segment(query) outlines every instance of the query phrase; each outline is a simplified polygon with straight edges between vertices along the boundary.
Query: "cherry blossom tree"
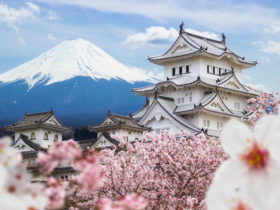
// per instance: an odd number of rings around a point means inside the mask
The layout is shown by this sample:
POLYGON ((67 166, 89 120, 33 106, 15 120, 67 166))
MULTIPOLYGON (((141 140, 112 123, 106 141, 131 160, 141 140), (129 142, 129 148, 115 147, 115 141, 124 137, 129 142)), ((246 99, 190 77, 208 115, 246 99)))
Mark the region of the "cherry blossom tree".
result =
MULTIPOLYGON (((58 166, 61 164, 69 164, 77 171, 77 175, 73 177, 67 182, 62 182, 51 177, 49 177, 44 190, 45 194, 48 198, 47 209, 58 209, 72 206, 72 209, 77 209, 78 205, 74 202, 70 203, 70 206, 65 206, 65 200, 66 196, 71 196, 72 192, 77 192, 77 189, 84 195, 95 193, 96 188, 100 185, 103 175, 102 167, 99 165, 98 158, 95 151, 91 149, 83 153, 78 143, 72 140, 62 142, 64 141, 56 142, 48 149, 47 153, 41 152, 38 155, 37 162, 40 169, 43 174, 48 175, 58 166)), ((121 199, 114 201, 108 199, 104 200, 100 200, 97 202, 87 202, 87 209, 93 209, 98 206, 102 210, 121 210, 144 209, 146 204, 143 198, 133 194, 127 194, 121 199)))
POLYGON ((194 136, 182 131, 177 137, 170 132, 163 132, 159 135, 148 133, 145 136, 145 140, 131 144, 129 143, 121 144, 119 148, 112 150, 104 149, 99 154, 99 159, 104 171, 103 183, 101 187, 97 188, 96 192, 90 196, 84 193, 78 193, 74 199, 79 202, 77 206, 90 209, 91 206, 100 199, 118 200, 126 197, 129 192, 143 196, 148 202, 147 209, 186 209, 190 208, 195 209, 203 209, 205 204, 204 200, 206 191, 217 168, 225 158, 224 154, 217 139, 211 138, 207 138, 202 134, 198 136, 194 136))
POLYGON ((274 94, 270 94, 262 92, 255 98, 251 98, 247 100, 248 105, 246 109, 246 112, 250 114, 249 115, 248 120, 254 125, 260 118, 266 114, 271 114, 275 115, 278 114, 279 107, 280 101, 279 97, 279 93, 277 92, 274 94))
MULTIPOLYGON (((99 165, 97 155, 93 150, 83 153, 80 148, 78 143, 71 140, 63 142, 56 142, 50 147, 46 153, 39 153, 37 161, 39 167, 43 174, 48 177, 46 184, 40 183, 31 183, 31 176, 22 162, 21 154, 11 146, 11 138, 0 138, 0 190, 1 194, 0 205, 0 209, 11 210, 29 210, 60 209, 65 208, 65 197, 76 189, 89 194, 94 192, 101 182, 103 174, 103 168, 99 165), (51 172, 62 163, 69 163, 78 173, 68 182, 62 182, 50 176, 51 172)), ((112 201, 108 199, 101 200, 97 203, 92 203, 89 209, 93 209, 98 206, 100 210, 140 210, 145 208, 146 204, 145 199, 135 194, 127 194, 121 199, 112 201)))

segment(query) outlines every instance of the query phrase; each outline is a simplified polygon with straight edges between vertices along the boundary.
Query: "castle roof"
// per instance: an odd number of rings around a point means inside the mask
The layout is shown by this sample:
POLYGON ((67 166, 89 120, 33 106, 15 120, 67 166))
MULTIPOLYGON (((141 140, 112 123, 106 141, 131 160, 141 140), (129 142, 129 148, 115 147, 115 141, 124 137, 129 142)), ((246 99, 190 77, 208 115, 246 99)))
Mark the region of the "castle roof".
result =
MULTIPOLYGON (((18 138, 13 144, 13 146, 15 146, 21 141, 25 144, 27 145, 35 151, 45 151, 47 150, 43 148, 39 145, 31 141, 28 137, 28 136, 21 134, 20 134, 18 138)), ((31 150, 30 152, 32 152, 31 150)))
POLYGON ((199 128, 198 128, 190 123, 188 122, 175 112, 175 111, 177 107, 172 98, 165 97, 161 96, 156 96, 153 102, 146 111, 139 122, 140 123, 142 124, 145 120, 149 119, 150 114, 151 110, 153 110, 155 106, 158 106, 173 122, 178 124, 183 128, 188 130, 194 133, 199 132, 199 128))
POLYGON ((54 115, 52 108, 50 111, 46 112, 32 113, 30 114, 26 113, 22 119, 15 123, 6 127, 7 130, 10 131, 14 131, 26 129, 39 128, 46 128, 55 130, 64 131, 69 130, 69 128, 62 126, 62 124, 58 121, 54 115), (50 118, 54 117, 53 118, 53 119, 50 118))
POLYGON ((104 131, 114 129, 124 128, 129 129, 141 131, 143 131, 148 130, 146 131, 152 130, 140 124, 134 119, 133 120, 132 116, 125 116, 114 114, 109 111, 107 116, 105 120, 99 125, 93 126, 89 126, 89 130, 92 131, 104 131))
POLYGON ((200 55, 208 56, 220 59, 226 56, 227 57, 232 59, 236 63, 245 67, 250 67, 254 66, 258 63, 255 61, 246 60, 245 58, 240 56, 236 54, 231 50, 227 46, 225 40, 217 40, 194 34, 182 30, 179 34, 178 38, 176 40, 171 47, 167 52, 160 56, 149 57, 149 60, 154 63, 159 64, 166 61, 173 59, 179 59, 183 57, 186 57, 200 55))
POLYGON ((182 114, 195 113, 193 112, 202 111, 209 112, 215 114, 222 114, 220 115, 239 117, 246 118, 248 114, 241 110, 233 110, 228 108, 221 98, 218 89, 217 89, 213 91, 205 94, 205 96, 201 98, 202 99, 197 102, 192 104, 181 105, 176 108, 175 112, 181 115, 182 114))
POLYGON ((112 145, 117 146, 119 145, 119 141, 115 140, 117 139, 112 138, 108 132, 102 132, 98 139, 97 140, 93 145, 93 147, 96 147, 103 138, 104 138, 112 144, 112 145))
POLYGON ((140 88, 133 88, 133 92, 136 94, 140 95, 144 95, 151 94, 158 90, 162 87, 167 87, 165 86, 171 85, 177 88, 199 84, 200 85, 215 89, 218 88, 222 90, 233 92, 236 92, 250 96, 257 96, 260 92, 243 85, 236 76, 234 71, 231 71, 226 74, 222 76, 217 79, 215 79, 203 76, 194 76, 190 75, 184 76, 179 76, 171 78, 168 78, 168 80, 160 82, 155 84, 140 88), (228 81, 232 80, 232 82, 231 83, 228 81))

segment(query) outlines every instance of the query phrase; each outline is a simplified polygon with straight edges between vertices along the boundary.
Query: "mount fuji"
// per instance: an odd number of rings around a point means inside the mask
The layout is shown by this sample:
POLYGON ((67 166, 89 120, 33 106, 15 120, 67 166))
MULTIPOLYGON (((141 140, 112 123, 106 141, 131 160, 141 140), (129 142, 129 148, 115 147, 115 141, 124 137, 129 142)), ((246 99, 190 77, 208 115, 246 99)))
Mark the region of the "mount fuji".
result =
POLYGON ((79 127, 98 123, 102 121, 106 115, 108 110, 122 114, 128 114, 137 110, 143 105, 145 99, 139 96, 135 96, 131 91, 133 87, 138 87, 147 85, 156 81, 155 75, 138 68, 133 67, 129 67, 119 62, 103 50, 89 42, 83 39, 76 39, 62 42, 53 48, 33 59, 23 64, 0 75, 0 115, 2 116, 0 120, 0 125, 5 125, 14 122, 23 116, 25 112, 37 112, 49 110, 52 107, 59 120, 66 125, 74 127, 79 127))

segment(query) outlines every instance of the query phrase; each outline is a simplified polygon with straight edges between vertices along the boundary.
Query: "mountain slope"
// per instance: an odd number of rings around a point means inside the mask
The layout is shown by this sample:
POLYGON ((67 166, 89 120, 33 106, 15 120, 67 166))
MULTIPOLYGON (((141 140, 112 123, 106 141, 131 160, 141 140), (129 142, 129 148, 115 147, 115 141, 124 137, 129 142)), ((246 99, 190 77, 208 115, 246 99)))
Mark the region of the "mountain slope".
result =
POLYGON ((108 80, 113 79, 122 79, 131 83, 138 81, 154 81, 154 79, 144 71, 134 67, 127 67, 116 60, 104 51, 88 41, 81 39, 77 39, 75 40, 71 40, 65 41, 30 61, 19 66, 7 72, 0 75, 0 81, 4 83, 14 82, 20 80, 24 80, 28 85, 30 90, 36 84, 44 83, 47 85, 73 78, 79 76, 84 76, 92 78, 93 80, 104 79, 108 80))
POLYGON ((47 111, 52 107, 59 120, 65 125, 73 127, 80 127, 100 123, 105 117, 109 109, 113 112, 121 114, 127 114, 137 111, 144 103, 145 99, 139 96, 135 96, 131 91, 133 87, 139 87, 147 85, 155 79, 140 69, 127 67, 116 60, 101 49, 95 46, 86 40, 78 39, 79 40, 66 41, 28 62, 21 65, 1 75, 0 76, 0 125, 4 125, 12 123, 16 121, 22 117, 27 110, 29 113, 36 112, 47 111))

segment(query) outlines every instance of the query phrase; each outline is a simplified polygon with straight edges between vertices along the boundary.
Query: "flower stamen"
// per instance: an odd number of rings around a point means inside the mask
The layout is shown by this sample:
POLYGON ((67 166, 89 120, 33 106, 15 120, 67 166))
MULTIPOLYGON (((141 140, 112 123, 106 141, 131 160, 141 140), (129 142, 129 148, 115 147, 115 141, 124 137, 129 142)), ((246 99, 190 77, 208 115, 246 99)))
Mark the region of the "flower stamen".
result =
POLYGON ((258 143, 254 141, 251 147, 246 149, 242 155, 241 156, 241 160, 247 164, 251 169, 257 169, 264 168, 267 164, 269 156, 269 153, 267 149, 261 147, 258 143))
POLYGON ((248 205, 244 204, 244 203, 239 201, 236 206, 231 209, 234 210, 251 210, 250 206, 249 208, 248 205))

